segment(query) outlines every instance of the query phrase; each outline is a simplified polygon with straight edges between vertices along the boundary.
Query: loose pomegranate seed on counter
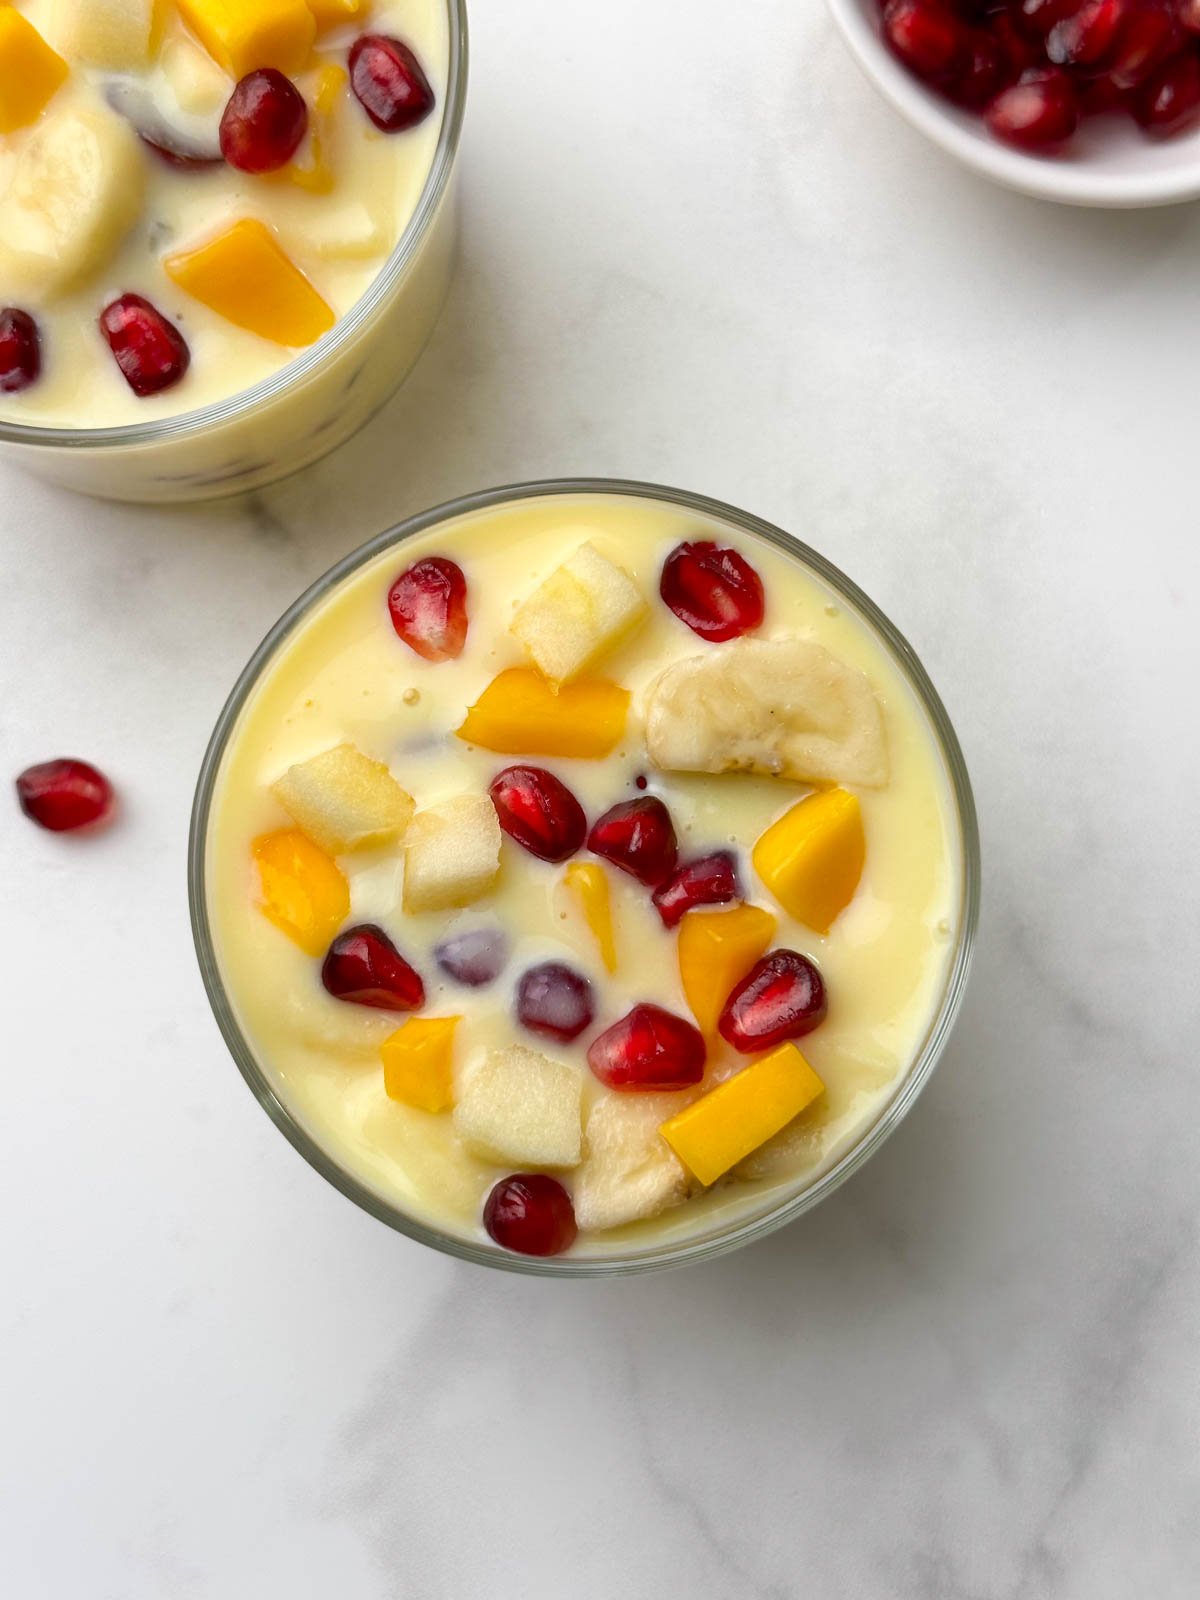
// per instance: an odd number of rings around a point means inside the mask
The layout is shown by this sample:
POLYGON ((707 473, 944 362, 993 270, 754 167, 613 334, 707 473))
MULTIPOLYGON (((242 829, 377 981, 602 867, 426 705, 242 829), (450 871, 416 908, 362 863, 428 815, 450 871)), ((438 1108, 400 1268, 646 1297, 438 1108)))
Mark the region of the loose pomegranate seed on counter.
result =
POLYGON ((60 758, 29 767, 16 778, 15 785, 21 809, 31 820, 49 831, 64 832, 93 827, 108 820, 114 810, 115 798, 111 783, 101 772, 89 763, 73 758, 60 758))
POLYGON ((1160 68, 1138 92, 1133 103, 1134 116, 1142 128, 1153 138, 1168 138, 1192 126, 1200 115, 1200 59, 1194 54, 1186 54, 1169 61, 1160 68))
POLYGON ((502 830, 530 853, 543 861, 559 863, 576 853, 583 844, 587 830, 586 815, 569 788, 550 772, 534 766, 514 765, 503 770, 493 780, 489 789, 502 830))
POLYGON ((451 560, 437 556, 420 559, 393 582, 388 598, 390 615, 396 633, 416 654, 433 663, 457 658, 463 650, 468 633, 467 584, 461 568, 451 560))
POLYGON ((483 987, 495 981, 508 963, 508 939, 502 930, 495 928, 466 931, 450 937, 436 946, 434 956, 439 968, 456 981, 468 987, 483 987))
POLYGON ((325 958, 321 975, 324 987, 333 997, 346 1002, 388 1011, 408 1011, 418 1009, 425 1000, 424 985, 419 975, 399 953, 387 934, 378 925, 364 924, 345 931, 335 938, 325 958))
POLYGON ((707 1050, 700 1031, 690 1022, 654 1004, 645 1003, 635 1006, 626 1016, 595 1039, 588 1051, 588 1063, 596 1077, 611 1089, 629 1091, 672 1090, 697 1085, 703 1078, 707 1050))
POLYGON ((301 144, 308 128, 308 110, 303 97, 293 83, 281 72, 273 68, 263 68, 250 73, 238 82, 227 104, 220 123, 220 147, 225 160, 236 169, 249 173, 264 173, 278 170, 287 164, 301 144))
POLYGON ((180 331, 142 296, 130 292, 115 300, 101 312, 99 324, 120 369, 131 389, 140 397, 152 396, 177 384, 185 375, 190 364, 190 350, 180 331))
POLYGON ((1058 67, 1031 69, 1023 73, 1016 84, 1002 91, 989 106, 986 115, 987 125, 997 137, 1027 150, 1035 151, 1062 144, 1075 132, 1079 118, 1078 102, 1070 78, 1058 67))
POLYGON ((492 1190, 485 1205, 483 1219, 486 1230, 495 1243, 512 1252, 542 1257, 561 1254, 573 1244, 578 1234, 572 1199, 559 1181, 542 1174, 517 1174, 500 1181, 492 1190))
POLYGON ((724 904, 740 897, 735 858, 730 851, 719 851, 682 866, 653 893, 652 900, 665 926, 674 928, 688 911, 702 906, 724 904))
POLYGON ((678 853, 675 829, 666 806, 656 797, 648 795, 612 806, 593 826, 587 840, 588 849, 649 887, 656 888, 674 872, 678 853))
POLYGON ((824 1019, 828 1005, 822 976, 813 962, 797 952, 784 949, 771 952, 758 963, 730 994, 717 1024, 721 1036, 741 1053, 756 1053, 810 1033, 824 1019))
POLYGON ((761 626, 764 613, 764 596, 761 578, 751 565, 738 553, 708 540, 681 543, 666 559, 660 581, 660 596, 669 609, 699 636, 710 642, 725 642, 761 626))
POLYGON ((25 389, 36 381, 41 372, 41 347, 37 323, 29 313, 19 308, 10 307, 0 310, 0 392, 15 393, 25 389))
POLYGON ((375 126, 387 133, 403 131, 420 123, 434 108, 435 96, 420 63, 411 48, 397 38, 370 33, 357 39, 349 53, 351 88, 375 126))
POLYGON ((564 963, 548 962, 530 969, 522 976, 517 989, 516 1008, 518 1020, 529 1030, 565 1043, 574 1039, 590 1025, 594 1017, 594 1003, 591 986, 587 979, 564 963))

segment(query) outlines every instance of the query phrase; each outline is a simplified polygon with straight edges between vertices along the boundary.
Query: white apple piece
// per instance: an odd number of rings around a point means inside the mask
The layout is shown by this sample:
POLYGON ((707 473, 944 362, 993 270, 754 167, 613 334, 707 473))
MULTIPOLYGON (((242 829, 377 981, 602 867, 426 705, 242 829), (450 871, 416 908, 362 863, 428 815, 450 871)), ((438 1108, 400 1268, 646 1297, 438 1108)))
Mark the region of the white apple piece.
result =
POLYGON ((683 1167, 659 1132, 660 1124, 680 1110, 685 1101, 678 1095, 607 1093, 596 1101, 589 1114, 585 1130, 584 1159, 573 1180, 574 1207, 579 1228, 596 1232, 656 1216, 687 1198, 688 1180, 683 1167))
POLYGON ((455 1129, 465 1144, 476 1154, 489 1161, 517 1168, 572 1168, 580 1162, 582 1077, 579 1069, 551 1059, 538 1052, 518 1045, 491 1051, 461 1085, 453 1115, 455 1129))
POLYGON ((403 836, 414 814, 414 802, 382 763, 370 759, 350 743, 345 743, 292 767, 272 787, 272 792, 304 833, 319 847, 334 855, 391 843, 403 836))
POLYGON ((118 71, 144 70, 150 63, 160 0, 54 0, 48 32, 59 52, 68 58, 87 65, 118 71))
POLYGON ((462 794, 426 808, 413 817, 405 838, 404 908, 410 912, 433 911, 468 905, 489 892, 499 874, 501 833, 494 805, 487 795, 462 794))
POLYGON ((585 543, 561 566, 555 570, 519 608, 510 631, 524 644, 537 667, 548 679, 561 684, 577 676, 622 641, 647 614, 647 602, 629 574, 602 555, 591 543, 585 543))

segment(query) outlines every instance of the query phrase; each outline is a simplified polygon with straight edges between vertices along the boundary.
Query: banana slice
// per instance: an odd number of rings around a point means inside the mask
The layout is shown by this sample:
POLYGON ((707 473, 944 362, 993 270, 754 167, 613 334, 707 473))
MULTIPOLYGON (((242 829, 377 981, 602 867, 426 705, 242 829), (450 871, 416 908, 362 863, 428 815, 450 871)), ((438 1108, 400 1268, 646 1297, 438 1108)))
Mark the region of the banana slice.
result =
POLYGON ((650 689, 646 707, 646 741, 651 759, 662 770, 706 773, 747 772, 813 783, 838 783, 879 788, 888 782, 889 767, 881 709, 866 676, 811 641, 787 638, 773 641, 741 640, 684 660, 667 669, 650 689))
POLYGON ((145 171, 140 143, 131 128, 108 107, 75 108, 46 118, 15 157, 7 190, 0 198, 0 282, 8 294, 38 293, 42 298, 62 291, 107 264, 142 211, 145 171))

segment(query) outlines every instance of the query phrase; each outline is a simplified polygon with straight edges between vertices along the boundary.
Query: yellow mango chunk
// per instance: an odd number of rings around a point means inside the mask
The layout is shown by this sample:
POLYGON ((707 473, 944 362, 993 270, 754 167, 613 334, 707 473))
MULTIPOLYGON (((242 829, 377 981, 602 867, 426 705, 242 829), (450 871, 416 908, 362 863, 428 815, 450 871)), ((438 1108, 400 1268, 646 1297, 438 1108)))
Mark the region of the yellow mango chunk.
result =
POLYGON ((302 188, 315 193, 329 193, 334 187, 335 175, 330 158, 333 117, 340 99, 349 81, 347 71, 338 65, 327 65, 322 69, 313 98, 308 139, 302 160, 292 160, 283 170, 287 177, 302 188))
POLYGON ((307 0, 308 6, 314 17, 318 30, 365 17, 370 7, 370 0, 307 0))
POLYGON ((610 885, 604 869, 596 863, 574 862, 568 866, 564 875, 564 882, 579 904, 588 925, 596 939, 605 968, 611 975, 617 971, 617 958, 612 914, 610 885))
POLYGON ((0 134, 6 134, 34 122, 69 74, 68 64, 47 43, 29 20, 9 5, 0 9, 0 134))
POLYGON ((443 1018, 412 1017, 381 1045, 386 1093, 390 1098, 434 1114, 451 1110, 454 1104, 452 1064, 455 1029, 461 1018, 454 1016, 443 1018))
POLYGON ((178 8, 188 26, 212 56, 235 80, 259 68, 273 67, 289 75, 301 71, 309 58, 316 32, 316 20, 305 0, 178 0, 178 8))
POLYGON ((694 910, 685 914, 680 925, 678 940, 678 963, 685 996, 702 1031, 710 1040, 716 1036, 719 1016, 732 990, 765 953, 776 931, 776 918, 755 906, 742 905, 723 911, 694 910))
POLYGON ((527 754, 594 759, 609 756, 623 735, 630 696, 628 691, 604 679, 583 677, 556 690, 539 672, 526 668, 511 668, 499 673, 470 710, 457 735, 460 739, 498 753, 527 754))
POLYGON ((258 219, 241 219, 224 232, 195 249, 170 256, 163 262, 167 273, 180 288, 234 324, 280 344, 294 347, 311 345, 335 324, 335 314, 287 255, 272 232, 258 219))
POLYGON ((816 792, 794 806, 759 838, 753 850, 753 864, 760 878, 789 914, 823 935, 854 896, 865 863, 865 840, 858 797, 840 788, 816 792))
POLYGON ((296 828, 263 835, 255 841, 252 851, 260 873, 262 893, 261 909, 269 919, 311 956, 322 956, 351 909, 348 882, 334 861, 296 828))
POLYGON ((680 1160, 702 1185, 710 1185, 783 1128, 824 1092, 824 1085, 793 1043, 787 1043, 757 1060, 661 1125, 659 1131, 680 1160))

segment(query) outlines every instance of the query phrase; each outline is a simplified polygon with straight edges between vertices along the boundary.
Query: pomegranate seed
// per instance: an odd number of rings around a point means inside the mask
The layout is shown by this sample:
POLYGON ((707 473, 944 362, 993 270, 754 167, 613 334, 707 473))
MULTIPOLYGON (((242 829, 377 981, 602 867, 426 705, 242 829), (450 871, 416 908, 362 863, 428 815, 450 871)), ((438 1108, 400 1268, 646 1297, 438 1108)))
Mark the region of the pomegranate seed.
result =
POLYGON ((573 855, 583 844, 587 829, 584 811, 570 790, 553 774, 539 767, 515 765, 505 769, 493 780, 489 791, 497 812, 501 828, 519 844, 542 861, 558 863, 573 855))
POLYGON ((1183 131, 1195 123, 1200 113, 1200 59, 1189 53, 1167 62, 1139 90, 1133 101, 1134 117, 1148 134, 1157 139, 1168 138, 1183 131))
POLYGON ((15 393, 25 389, 36 381, 41 372, 41 354, 39 330, 34 318, 23 310, 11 307, 0 310, 0 392, 15 393))
POLYGON ((394 629, 399 637, 418 655, 433 663, 458 658, 464 647, 468 630, 466 581, 461 569, 451 560, 436 556, 421 559, 396 579, 389 593, 388 604, 394 629))
POLYGON ((665 926, 675 927, 687 911, 701 906, 727 903, 740 897, 735 858, 730 851, 720 851, 684 865, 653 893, 652 900, 665 926))
POLYGON ((521 977, 517 992, 517 1015, 520 1022, 531 1031, 565 1043, 573 1040, 590 1025, 594 1017, 594 1005, 591 986, 588 980, 563 963, 549 962, 530 969, 521 977))
POLYGON ((543 1257, 561 1254, 573 1244, 577 1236, 577 1226, 571 1198, 559 1181, 542 1174, 517 1174, 502 1180, 491 1190, 484 1209, 484 1225, 490 1237, 503 1248, 521 1254, 543 1257))
POLYGON ((639 1003, 623 1018, 594 1040, 588 1051, 589 1066, 600 1081, 614 1090, 637 1091, 672 1090, 696 1085, 703 1078, 706 1056, 705 1040, 693 1024, 659 1006, 639 1003))
POLYGON ((419 975, 399 953, 385 932, 376 925, 364 924, 340 933, 330 946, 322 968, 322 982, 327 991, 338 1000, 387 1011, 407 1011, 419 1008, 425 1000, 424 985, 419 975))
POLYGON ((225 160, 236 169, 249 173, 274 172, 286 165, 301 144, 308 127, 308 110, 303 97, 292 82, 276 68, 265 68, 251 72, 238 82, 225 108, 220 125, 220 147, 225 160))
POLYGON ((1044 40, 1054 26, 1079 8, 1080 0, 1020 0, 1009 9, 1014 26, 1028 38, 1039 41, 1044 40))
POLYGON ((417 57, 409 47, 398 39, 382 35, 363 35, 351 48, 349 61, 352 90, 377 128, 389 133, 406 130, 421 122, 434 108, 435 96, 417 57))
POLYGON ((140 397, 152 396, 177 384, 185 375, 190 364, 190 350, 179 330, 142 296, 130 293, 114 301, 101 312, 99 324, 120 369, 131 389, 140 397))
POLYGON ((500 929, 478 929, 455 935, 442 942, 435 948, 434 955, 438 965, 448 976, 467 987, 483 987, 493 982, 505 968, 508 958, 508 940, 500 929))
POLYGON ((735 638, 761 625, 764 613, 763 585, 756 571, 739 553, 708 540, 681 543, 668 557, 660 579, 660 596, 672 612, 698 635, 711 642, 722 642, 735 638))
POLYGON ((1005 64, 1005 83, 1014 82, 1025 70, 1044 63, 1041 47, 1041 37, 1031 38, 1029 31, 1022 29, 1014 18, 1020 15, 1019 11, 1015 13, 1004 11, 993 14, 989 19, 990 34, 997 44, 1005 64))
POLYGON ((1081 115, 1095 115, 1109 113, 1122 109, 1125 103, 1126 91, 1115 82, 1111 73, 1105 72, 1086 79, 1078 85, 1077 92, 1081 115))
POLYGON ((952 77, 966 53, 966 35, 962 23, 946 9, 932 0, 890 0, 883 11, 883 37, 893 53, 916 76, 927 83, 940 84, 952 77))
POLYGON ((765 1050, 811 1032, 826 1016, 827 1005, 825 989, 819 970, 807 957, 783 948, 766 955, 730 994, 717 1024, 723 1038, 741 1052, 750 1053, 765 1050))
POLYGON ((1023 149, 1038 150, 1062 143, 1073 134, 1078 124, 1078 103, 1070 78, 1060 68, 1048 67, 1025 71, 1015 84, 1001 92, 987 109, 986 120, 991 131, 998 137, 1023 149))
POLYGON ((1176 0, 1175 15, 1180 25, 1189 33, 1200 34, 1200 0, 1176 0))
POLYGON ((19 803, 26 816, 43 828, 57 833, 91 827, 108 820, 114 808, 114 791, 108 779, 91 764, 72 758, 61 758, 29 767, 18 776, 15 782, 19 803))
POLYGON ((971 109, 980 109, 988 104, 1010 79, 1009 61, 999 42, 989 33, 977 29, 970 34, 963 65, 946 87, 946 92, 956 103, 971 109))
POLYGON ((1056 22, 1046 37, 1046 53, 1049 60, 1056 65, 1100 66, 1114 44, 1119 26, 1124 16, 1125 0, 1088 0, 1077 10, 1056 22))
POLYGON ((677 858, 677 840, 670 814, 661 800, 653 796, 645 796, 615 805, 594 824, 587 841, 590 850, 651 888, 656 888, 674 872, 677 858))
POLYGON ((1118 31, 1116 42, 1107 62, 1108 74, 1117 90, 1128 90, 1138 87, 1159 66, 1183 46, 1184 36, 1166 0, 1141 0, 1140 4, 1126 12, 1118 31))

